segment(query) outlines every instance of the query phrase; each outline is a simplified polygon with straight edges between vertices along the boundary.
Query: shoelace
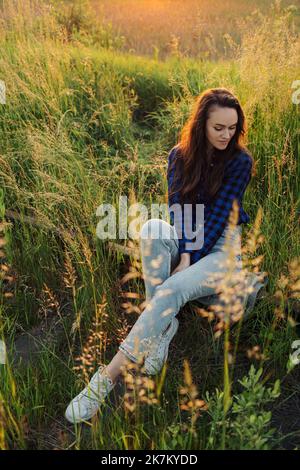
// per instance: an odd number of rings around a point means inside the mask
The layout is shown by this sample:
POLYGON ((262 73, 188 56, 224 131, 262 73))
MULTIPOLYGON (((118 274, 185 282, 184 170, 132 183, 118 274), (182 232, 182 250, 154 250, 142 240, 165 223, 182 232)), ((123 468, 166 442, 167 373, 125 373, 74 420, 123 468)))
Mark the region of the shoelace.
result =
POLYGON ((98 403, 99 399, 99 393, 103 392, 103 386, 106 394, 113 385, 113 382, 111 378, 106 375, 100 377, 102 373, 106 366, 101 366, 98 370, 93 376, 88 385, 78 396, 78 401, 82 397, 87 397, 90 401, 98 403), (91 396, 94 393, 95 397, 91 396), (108 387, 107 385, 108 382, 108 387))

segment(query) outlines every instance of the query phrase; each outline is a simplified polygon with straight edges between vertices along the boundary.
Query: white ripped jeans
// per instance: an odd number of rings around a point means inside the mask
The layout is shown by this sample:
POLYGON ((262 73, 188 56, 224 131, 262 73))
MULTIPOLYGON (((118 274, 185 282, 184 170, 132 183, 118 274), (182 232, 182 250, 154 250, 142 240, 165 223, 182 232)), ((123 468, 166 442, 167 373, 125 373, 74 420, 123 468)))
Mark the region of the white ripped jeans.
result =
POLYGON ((172 319, 187 302, 211 295, 216 294, 216 282, 208 280, 210 275, 216 273, 221 274, 227 271, 226 262, 229 257, 229 250, 224 249, 225 237, 229 235, 229 243, 233 248, 234 262, 234 269, 239 271, 242 267, 241 254, 241 234, 242 228, 239 224, 229 233, 229 227, 226 226, 221 236, 208 254, 204 257, 184 270, 171 275, 171 273, 179 263, 180 259, 178 238, 174 227, 162 219, 150 219, 143 226, 140 233, 140 244, 147 305, 123 342, 119 345, 119 349, 132 361, 137 363, 147 352, 152 339, 157 337, 161 333, 166 330, 172 319))

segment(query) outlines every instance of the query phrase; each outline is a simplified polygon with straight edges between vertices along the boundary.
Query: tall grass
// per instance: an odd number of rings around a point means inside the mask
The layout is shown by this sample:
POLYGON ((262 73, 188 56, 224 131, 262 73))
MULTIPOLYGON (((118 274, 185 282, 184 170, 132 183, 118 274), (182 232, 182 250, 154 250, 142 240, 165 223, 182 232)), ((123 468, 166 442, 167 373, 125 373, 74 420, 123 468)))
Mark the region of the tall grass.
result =
MULTIPOLYGON (((292 25, 292 12, 276 6, 266 16, 256 12, 234 48, 236 60, 213 62, 175 55, 164 61, 117 52, 118 44, 94 41, 97 27, 90 36, 84 28, 88 19, 66 9, 59 15, 55 5, 5 0, 1 5, 2 29, 0 35, 0 79, 6 83, 7 103, 0 106, 0 176, 3 189, 1 218, 10 211, 11 225, 5 228, 7 243, 0 248, 14 271, 13 297, 6 297, 1 285, 1 334, 9 347, 8 364, 1 366, 0 411, 0 448, 188 449, 280 447, 280 441, 271 429, 271 417, 266 408, 279 398, 279 379, 286 382, 297 370, 286 371, 292 340, 296 337, 295 322, 284 306, 288 299, 299 298, 299 213, 298 108, 291 100, 291 83, 300 76, 296 67, 299 51, 299 35, 292 25), (143 308, 144 294, 140 259, 113 252, 107 242, 96 238, 96 208, 103 202, 118 205, 118 196, 126 194, 133 202, 166 202, 166 156, 187 117, 195 96, 204 89, 212 86, 227 86, 240 97, 249 121, 249 147, 256 161, 256 173, 246 194, 244 205, 252 221, 244 230, 244 261, 249 270, 263 270, 269 273, 269 296, 256 306, 252 318, 244 323, 237 313, 235 329, 229 321, 232 312, 238 310, 237 298, 225 292, 226 316, 200 311, 187 304, 180 314, 181 328, 170 348, 170 361, 156 378, 145 378, 139 366, 124 372, 125 394, 115 408, 104 407, 89 427, 70 429, 63 418, 64 409, 71 398, 86 382, 97 364, 109 362, 143 308), (38 342, 38 355, 21 367, 13 359, 14 345, 24 331, 38 342), (41 326, 54 332, 54 338, 41 336, 41 326), (240 408, 246 401, 248 411, 239 419, 240 408), (218 320, 215 331, 207 318, 218 320), (256 400, 264 392, 267 400, 256 400), (73 27, 67 20, 72 13, 73 27)), ((126 247, 138 250, 138 243, 129 240, 126 247)))

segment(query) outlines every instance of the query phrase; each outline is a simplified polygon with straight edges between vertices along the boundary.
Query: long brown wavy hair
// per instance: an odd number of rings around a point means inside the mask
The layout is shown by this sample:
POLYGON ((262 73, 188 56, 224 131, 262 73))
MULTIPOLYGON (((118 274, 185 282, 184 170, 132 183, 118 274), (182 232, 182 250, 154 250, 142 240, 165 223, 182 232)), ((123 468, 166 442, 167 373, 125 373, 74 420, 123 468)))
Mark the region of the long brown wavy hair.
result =
POLYGON ((250 153, 244 144, 246 129, 245 116, 238 99, 228 90, 224 88, 214 88, 206 90, 197 97, 191 114, 180 134, 180 139, 177 145, 176 158, 174 160, 175 168, 175 172, 171 194, 175 193, 175 187, 177 179, 182 178, 182 183, 180 187, 176 188, 179 192, 181 202, 188 202, 192 203, 196 202, 197 194, 197 189, 201 180, 201 186, 207 199, 212 201, 222 184, 226 162, 232 159, 241 151, 245 152, 251 157, 254 168, 254 160, 250 153), (206 122, 209 116, 210 109, 214 105, 236 109, 238 117, 236 131, 225 150, 221 150, 214 148, 212 152, 207 152, 206 127, 206 122))

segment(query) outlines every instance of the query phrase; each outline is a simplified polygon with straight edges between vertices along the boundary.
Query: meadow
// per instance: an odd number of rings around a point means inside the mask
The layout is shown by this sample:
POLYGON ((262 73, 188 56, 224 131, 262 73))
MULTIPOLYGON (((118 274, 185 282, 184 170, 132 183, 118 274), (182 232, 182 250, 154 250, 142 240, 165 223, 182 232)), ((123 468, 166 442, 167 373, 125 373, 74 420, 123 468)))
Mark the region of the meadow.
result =
POLYGON ((186 10, 171 6, 173 1, 114 2, 1 0, 0 5, 0 85, 5 83, 5 103, 0 104, 0 336, 6 345, 7 361, 0 365, 0 449, 300 449, 299 393, 300 366, 291 361, 292 343, 299 338, 300 299, 299 164, 299 92, 300 66, 299 9, 288 2, 185 1, 186 10), (89 425, 69 426, 63 415, 67 405, 99 365, 108 363, 143 309, 144 290, 138 240, 114 240, 120 247, 96 237, 97 207, 104 202, 118 207, 119 195, 127 195, 130 203, 167 202, 167 154, 176 142, 197 95, 208 87, 228 87, 238 96, 248 118, 248 147, 255 160, 255 174, 245 194, 244 207, 252 222, 243 227, 243 263, 249 270, 269 273, 266 295, 255 305, 250 318, 240 320, 232 329, 226 322, 223 334, 215 335, 214 320, 189 302, 177 315, 181 326, 170 346, 168 362, 156 377, 145 377, 138 365, 127 371, 111 403, 106 403, 89 425), (198 12, 194 24, 188 14, 195 8, 198 12))

